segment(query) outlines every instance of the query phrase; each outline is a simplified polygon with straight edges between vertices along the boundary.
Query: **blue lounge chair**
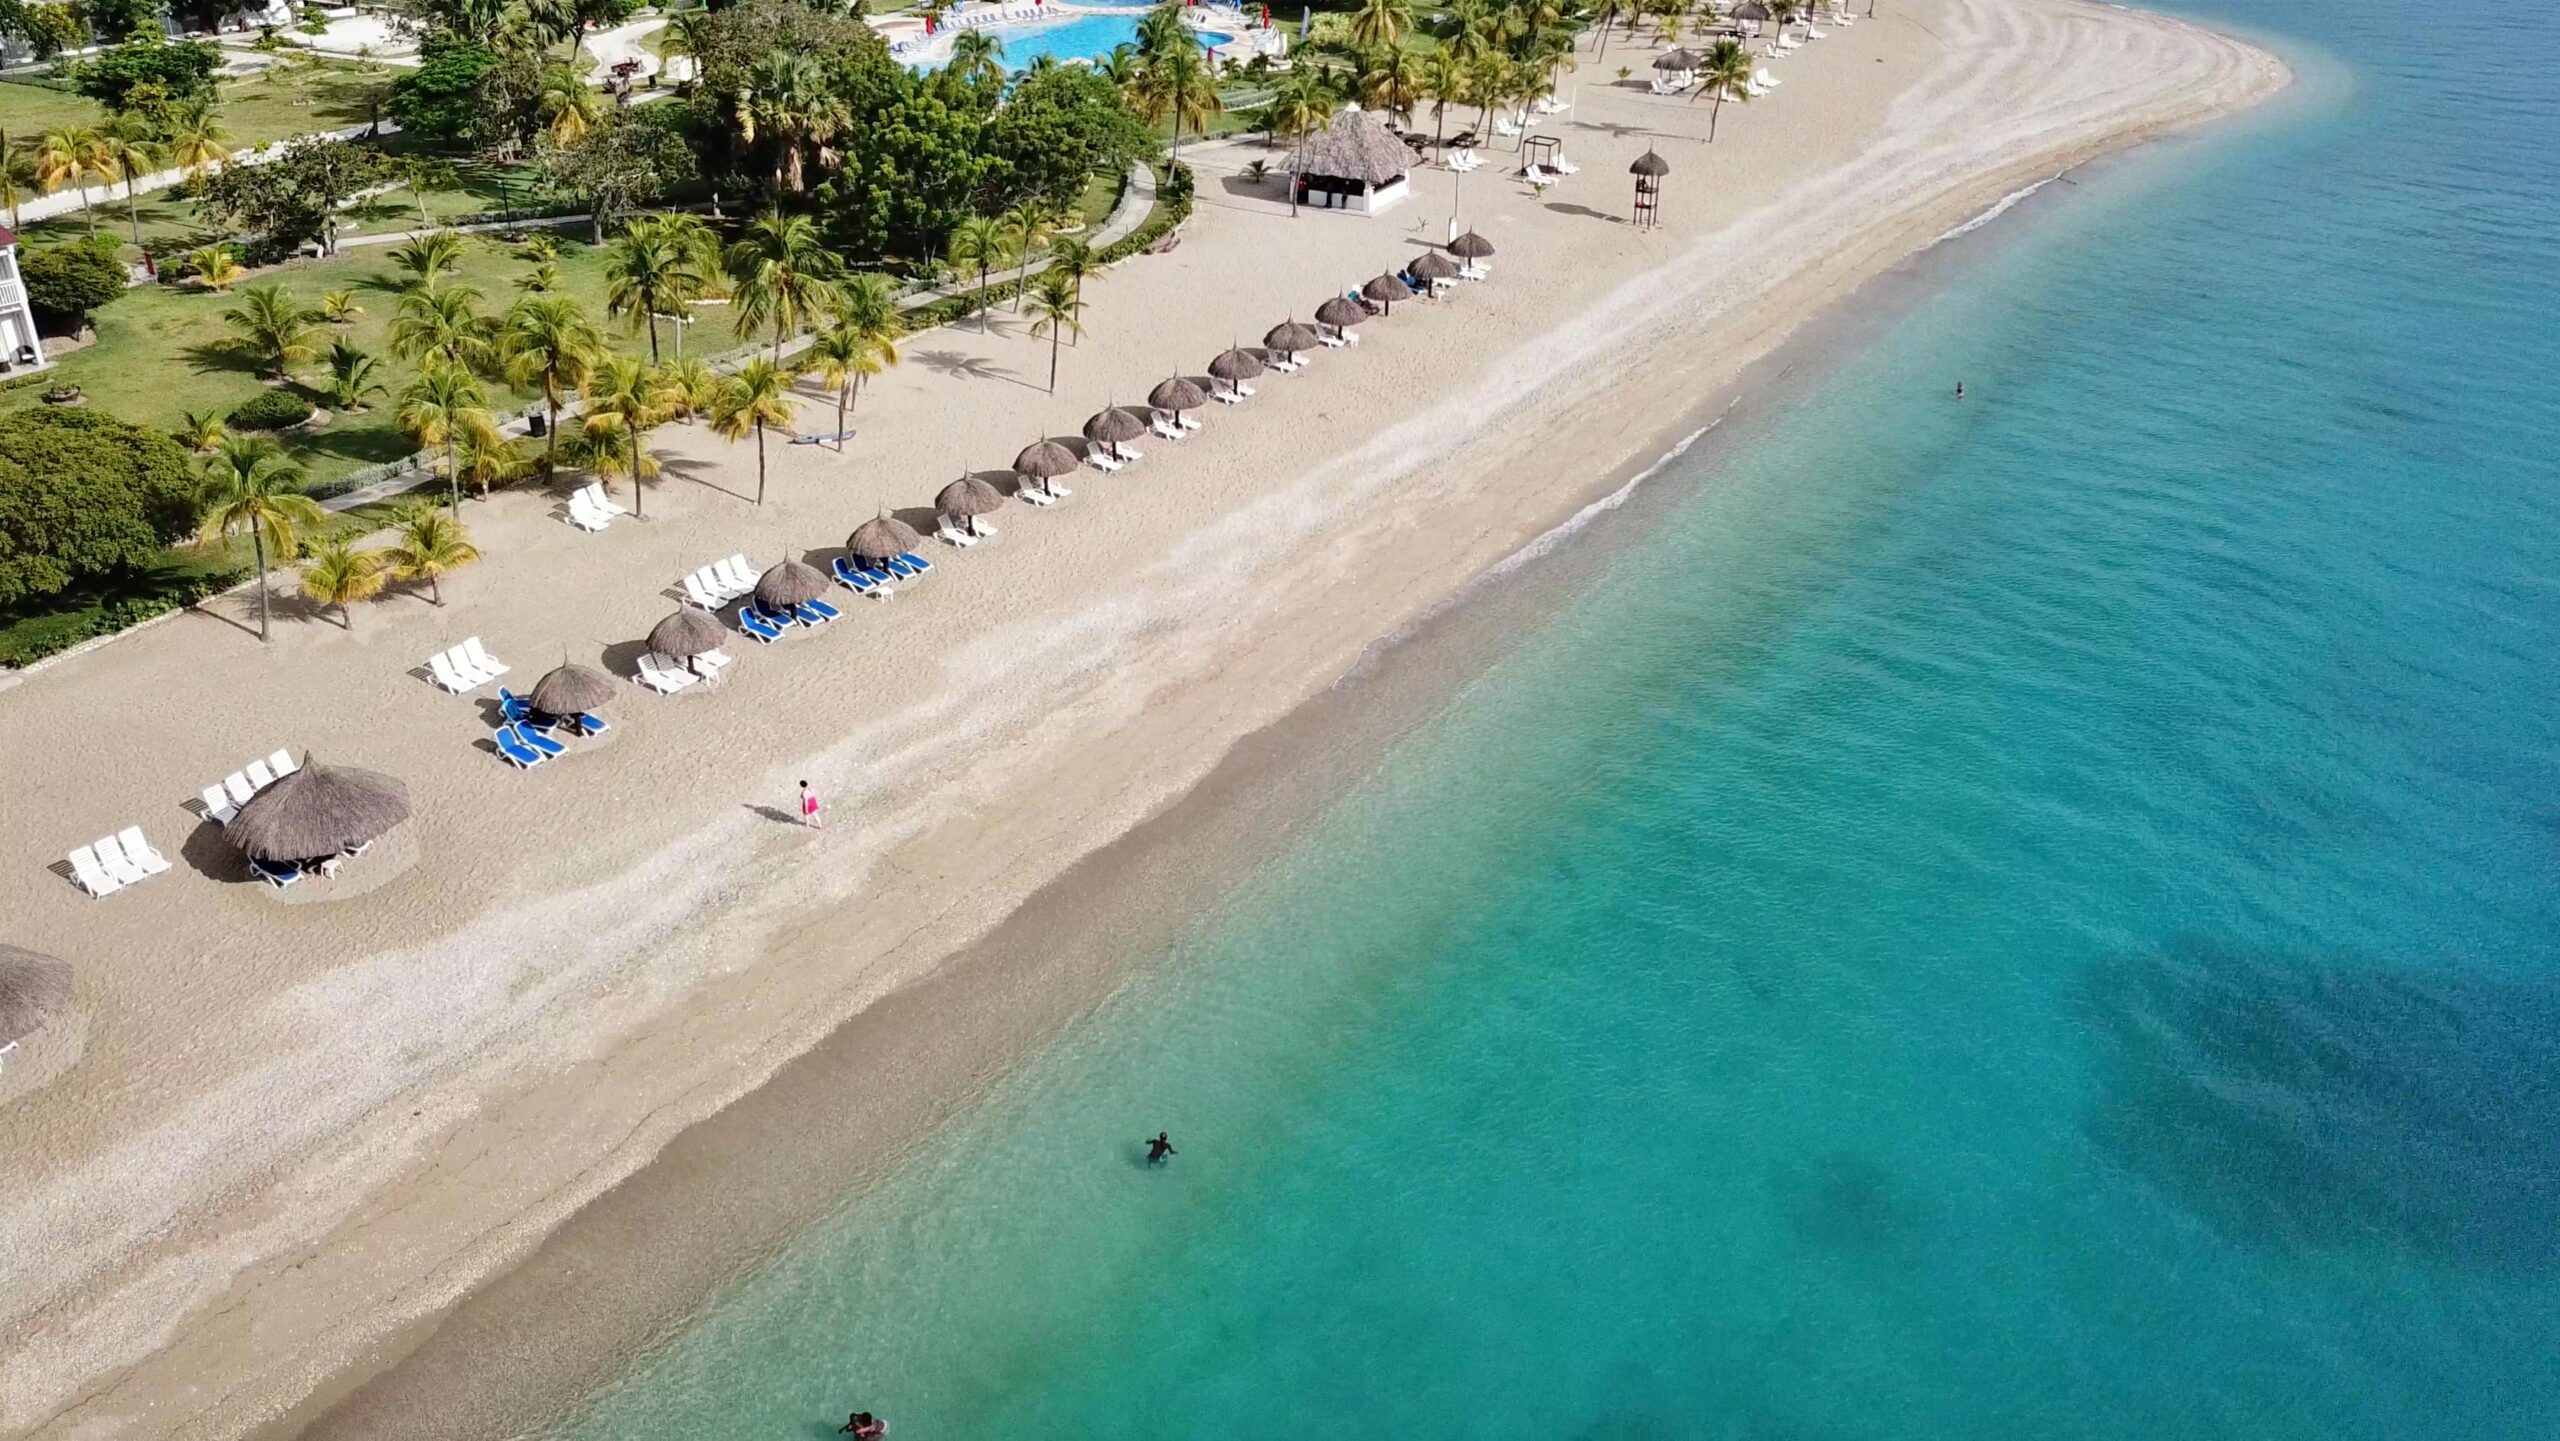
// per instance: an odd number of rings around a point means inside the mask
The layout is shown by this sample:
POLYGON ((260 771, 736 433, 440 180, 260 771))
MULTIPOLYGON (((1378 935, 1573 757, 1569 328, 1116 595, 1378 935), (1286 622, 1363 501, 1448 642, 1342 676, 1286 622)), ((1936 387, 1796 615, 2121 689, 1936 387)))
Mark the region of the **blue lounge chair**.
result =
POLYGON ((877 568, 877 572, 887 574, 898 579, 913 579, 919 577, 921 573, 915 570, 900 558, 892 557, 877 568))
POLYGON ((754 610, 758 618, 768 625, 778 630, 788 630, 798 623, 791 613, 765 606, 761 602, 749 601, 745 607, 754 610))
POLYGON ((833 562, 833 573, 838 582, 860 594, 868 594, 876 583, 871 580, 867 572, 854 567, 846 557, 838 555, 833 562))
POLYGON ((877 585, 885 588, 893 586, 895 582, 902 578, 901 574, 884 567, 875 566, 865 572, 877 585))
POLYGON ((742 632, 764 644, 771 644, 782 638, 782 631, 777 627, 761 619, 753 607, 741 607, 738 616, 738 623, 742 632))
POLYGON ((544 753, 535 749, 519 736, 513 725, 502 725, 495 734, 495 744, 502 760, 520 769, 530 769, 547 758, 544 753))
POLYGON ((527 725, 519 725, 514 728, 518 740, 547 758, 558 756, 565 753, 567 747, 527 725))
POLYGON ((929 560, 913 552, 901 552, 897 558, 919 574, 930 571, 933 567, 929 560))
POLYGON ((581 713, 573 719, 575 727, 579 734, 585 737, 593 737, 603 734, 611 728, 603 718, 592 713, 581 713))
POLYGON ((252 857, 250 862, 254 872, 259 879, 280 890, 299 881, 304 873, 299 865, 272 863, 252 857))
POLYGON ((506 688, 501 687, 498 692, 503 720, 507 722, 521 722, 533 713, 529 703, 506 688))
POLYGON ((794 612, 804 625, 824 624, 839 617, 842 613, 822 599, 814 599, 801 603, 794 612))

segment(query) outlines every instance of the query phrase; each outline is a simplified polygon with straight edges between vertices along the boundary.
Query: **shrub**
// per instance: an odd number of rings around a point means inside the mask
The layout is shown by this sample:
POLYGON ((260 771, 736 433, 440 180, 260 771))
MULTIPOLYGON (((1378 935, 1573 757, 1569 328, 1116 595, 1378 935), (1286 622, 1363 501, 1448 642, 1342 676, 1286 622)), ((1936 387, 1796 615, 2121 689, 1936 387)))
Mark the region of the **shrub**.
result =
POLYGON ((312 415, 314 404, 299 391, 290 387, 277 387, 264 392, 234 408, 227 418, 228 425, 241 430, 277 430, 300 424, 312 415))
POLYGON ((194 525, 193 487, 185 453, 168 437, 94 410, 38 408, 0 417, 0 608, 56 593, 81 580, 133 570, 154 561, 168 542, 194 525))
POLYGON ((78 65, 73 74, 78 91, 111 111, 123 110, 137 87, 156 86, 168 101, 179 104, 212 99, 215 90, 213 76, 221 61, 215 46, 198 42, 170 42, 157 33, 156 19, 148 30, 78 65))
POLYGON ((112 237, 99 237, 97 242, 82 240, 33 251, 21 256, 21 272, 40 327, 60 333, 76 333, 91 312, 121 296, 127 288, 127 271, 112 237))
POLYGON ((482 119, 478 112, 482 79, 496 62, 491 50, 478 43, 441 34, 427 42, 420 66, 393 82, 385 112, 403 127, 404 132, 442 139, 469 137, 482 119))

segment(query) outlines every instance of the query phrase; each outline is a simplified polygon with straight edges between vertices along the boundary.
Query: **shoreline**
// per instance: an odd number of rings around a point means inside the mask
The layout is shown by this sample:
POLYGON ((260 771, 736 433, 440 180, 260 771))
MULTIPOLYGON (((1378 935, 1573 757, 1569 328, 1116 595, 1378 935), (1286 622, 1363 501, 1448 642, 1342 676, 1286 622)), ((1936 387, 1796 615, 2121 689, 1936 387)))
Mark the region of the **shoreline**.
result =
MULTIPOLYGON (((1086 859, 1218 795, 1216 778, 1312 697, 1320 702, 1388 635, 1435 624, 1429 617, 1507 558, 1608 493, 1628 467, 1654 461, 1577 401, 1590 390, 1611 390, 1615 418, 1643 411, 1633 373, 1648 371, 1651 395, 1679 392, 1732 385, 1728 370, 1765 356, 1808 321, 1858 292, 1843 281, 1897 261, 2023 182, 2255 101, 2281 86, 2281 70, 2266 70, 2221 107, 2159 95, 2161 110, 2102 133, 1980 164, 1907 206, 1826 236, 1826 247, 1777 280, 1706 316, 1719 360, 1679 372, 1648 361, 1701 344, 1695 331, 1639 337, 1607 331, 1620 350, 1604 373, 1597 343, 1585 344, 1596 374, 1580 376, 1562 411, 1503 443, 1469 431, 1443 448, 1400 451, 1397 429, 1337 457, 1329 471, 1452 466, 1452 454, 1469 452, 1465 489, 1482 501, 1463 513, 1453 504, 1434 513, 1458 535, 1401 527, 1343 563, 1373 570, 1419 556, 1402 580, 1361 592, 1369 607, 1304 605, 1228 621, 1171 678, 1137 693, 1105 694, 1032 754, 980 761, 914 813, 897 813, 876 854, 837 873, 819 896, 762 898, 724 886, 713 902, 745 912, 767 960, 839 940, 840 914, 854 907, 925 917, 900 935, 865 939, 868 966, 831 984, 805 978, 796 987, 756 962, 696 963, 673 976, 656 1006, 608 1038, 594 1033, 577 1056, 556 1070, 528 1046, 509 1070, 535 1082, 479 1094, 410 1137, 400 1185, 371 1191, 316 1237, 289 1242, 218 1290, 210 1318, 150 1352, 119 1381, 80 1388, 78 1403, 37 1417, 38 1434, 92 1434, 149 1415, 172 1435, 286 1434, 316 1417, 312 1400, 381 1391, 405 1369, 387 1344, 355 1345, 331 1322, 352 1316, 342 1290, 336 1310, 315 1304, 316 1291, 389 1262, 412 1280, 358 1308, 379 1327, 386 1311, 407 1312, 406 1335, 429 1345, 483 1310, 464 1298, 496 1296, 555 1246, 574 1248, 573 1233, 643 1201, 646 1187, 616 1184, 714 1145, 719 1127, 694 1124, 717 1114, 743 1135, 749 1103, 777 1106, 789 1086, 765 1090, 772 1077, 822 1072, 847 1029, 905 1015, 920 1043, 963 1033, 962 1019, 982 1023, 995 1050, 1012 1054, 1042 1033, 1028 997, 1010 1014, 936 1001, 964 983, 971 944, 1006 933, 1074 889, 1058 884, 1068 876, 1090 891, 1086 859), (496 1165, 521 1189, 477 1196, 478 1214, 440 1216, 437 1229, 405 1237, 379 1222, 443 1208, 471 1212, 466 1200, 488 1176, 474 1165, 496 1165), (1151 765, 1127 753, 1172 735, 1217 740, 1171 765, 1151 765), (310 1328, 278 1349, 250 1332, 251 1318, 305 1315, 310 1328), (1556 450, 1612 460, 1602 480, 1559 477, 1547 456, 1556 450), (496 1149, 531 1134, 558 1135, 547 1170, 539 1157, 498 1157, 496 1149), (1037 818, 998 814, 1028 786, 1046 798, 1037 818), (1315 620, 1322 628, 1277 648, 1266 639, 1274 626, 1315 620), (1057 766, 1058 757, 1110 753, 1118 760, 1086 774, 1057 766), (1004 876, 998 885, 962 881, 981 869, 1004 876), (584 1146, 574 1166, 555 1163, 584 1146)), ((944 1097, 877 1102, 865 1110, 912 1122, 917 1136, 985 1081, 983 1062, 954 1071, 962 1084, 944 1097)), ((1559 326, 1509 334, 1500 353, 1558 345, 1559 326)), ((356 1408, 341 1408, 320 1434, 370 1434, 356 1408)), ((1240 504, 1235 524, 1261 524, 1286 493, 1240 504)), ((1535 409, 1499 393, 1474 400, 1493 415, 1535 409)), ((1493 286, 1545 283, 1511 262, 1493 286)), ((916 737, 884 737, 873 730, 843 742, 869 749, 885 739, 921 747, 916 737)), ((1612 293, 1652 280, 1660 268, 1611 277, 1612 293)), ((1078 617, 1069 614, 1047 645, 1074 644, 1078 617)), ((1375 476, 1339 475, 1335 483, 1357 495, 1375 476)), ((1016 513, 1006 527, 1029 534, 1048 524, 1016 513)), ((556 916, 572 916, 587 898, 569 891, 556 916)), ((1273 424, 1249 410, 1226 425, 1273 424)), ((1266 409, 1289 381, 1265 381, 1266 409)), ((1463 297, 1459 307, 1494 304, 1491 293, 1463 297)), ((1077 488, 1104 496, 1108 483, 1091 477, 1077 488)), ((1178 566, 1187 542, 1177 537, 1167 553, 1178 566)), ((1048 1000, 1071 1000, 1075 988, 1060 984, 1048 1000)), ((2088 24, 2078 6, 2050 7, 2088 24)), ((1693 236, 1692 255, 1716 236, 1693 236)), ((1325 365, 1350 368, 1358 352, 1325 365)), ((671 909, 696 897, 669 895, 671 909)), ((2127 29, 2181 22, 2136 21, 2127 29)), ((825 775, 829 751, 811 768, 825 775)), ((1073 957, 1054 961, 1073 976, 1073 957)), ((647 872, 623 880, 647 886, 647 872)), ((1108 984, 1099 971, 1083 984, 1108 984)))

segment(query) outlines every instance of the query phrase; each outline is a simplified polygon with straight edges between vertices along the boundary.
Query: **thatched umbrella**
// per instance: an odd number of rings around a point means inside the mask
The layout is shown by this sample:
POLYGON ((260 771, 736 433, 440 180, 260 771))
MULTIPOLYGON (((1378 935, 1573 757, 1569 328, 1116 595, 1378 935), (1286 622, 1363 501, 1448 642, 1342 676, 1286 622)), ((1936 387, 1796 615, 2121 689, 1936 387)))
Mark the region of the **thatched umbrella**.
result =
POLYGON ((1333 326, 1338 337, 1367 318, 1367 313, 1357 302, 1345 296, 1336 295, 1321 303, 1313 313, 1317 323, 1333 326))
MULTIPOLYGON (((1066 446, 1054 440, 1043 439, 1027 447, 1017 455, 1011 467, 1016 474, 1027 479, 1046 480, 1072 473, 1082 464, 1078 456, 1066 446)), ((1088 438, 1094 436, 1094 427, 1104 416, 1098 415, 1085 426, 1088 438)))
POLYGON ((574 716, 603 707, 616 697, 619 688, 610 677, 593 668, 572 663, 564 663, 547 673, 536 682, 527 698, 530 705, 537 711, 556 716, 574 716))
POLYGON ((1255 353, 1239 348, 1232 348, 1213 359, 1207 368, 1211 378, 1227 381, 1233 391, 1239 387, 1239 383, 1264 373, 1265 367, 1263 359, 1255 353))
POLYGON ((1106 446, 1115 460, 1120 457, 1120 445, 1136 438, 1147 429, 1147 421, 1129 409, 1111 406, 1095 414, 1084 425, 1082 433, 1090 444, 1106 446))
POLYGON ((1450 253, 1464 260, 1473 260, 1489 258, 1495 254, 1495 246, 1475 231, 1471 230, 1450 242, 1448 249, 1450 253))
POLYGON ((1431 285, 1453 279, 1458 275, 1460 268, 1456 262, 1440 252, 1427 252, 1415 260, 1409 268, 1411 274, 1417 279, 1431 285))
POLYGON ((361 768, 325 765, 307 760, 302 766, 258 791, 227 823, 224 834, 250 859, 274 863, 299 863, 337 855, 371 843, 410 817, 406 786, 392 777, 361 768))
POLYGON ((710 613, 699 609, 687 608, 673 613, 655 626, 647 637, 647 644, 652 651, 680 661, 687 661, 696 656, 719 650, 727 641, 727 633, 710 613))
POLYGON ((768 611, 782 611, 825 595, 831 584, 830 578, 815 567, 798 560, 786 560, 762 572, 754 591, 756 603, 768 611))
POLYGON ((1174 376, 1158 384, 1150 393, 1148 400, 1152 407, 1173 413, 1179 423, 1182 412, 1207 404, 1207 395, 1197 384, 1181 376, 1174 376))
POLYGON ((1321 343, 1321 337, 1312 327, 1291 319, 1273 327, 1264 337, 1266 349, 1293 356, 1316 349, 1321 343))
POLYGON ((1683 48, 1676 48, 1658 57, 1651 65, 1655 70, 1672 73, 1694 73, 1702 66, 1699 57, 1683 48))
POLYGON ((1392 303, 1413 298, 1414 292, 1397 274, 1386 273, 1364 284, 1361 292, 1364 297, 1383 306, 1388 314, 1392 314, 1392 303))
POLYGON ((1629 173, 1642 177, 1657 179, 1667 175, 1670 167, 1658 153, 1649 148, 1647 152, 1632 163, 1629 173))
POLYGON ((0 1054, 39 1031, 69 1008, 74 973, 66 963, 51 957, 12 946, 0 945, 0 1054))
POLYGON ((913 528, 891 516, 881 515, 857 527, 847 539, 846 548, 856 560, 868 566, 880 565, 921 545, 921 538, 913 528))
POLYGON ((941 489, 936 498, 936 509, 944 516, 961 521, 965 529, 974 534, 980 533, 976 518, 1001 507, 1005 498, 989 484, 972 476, 965 475, 941 489))

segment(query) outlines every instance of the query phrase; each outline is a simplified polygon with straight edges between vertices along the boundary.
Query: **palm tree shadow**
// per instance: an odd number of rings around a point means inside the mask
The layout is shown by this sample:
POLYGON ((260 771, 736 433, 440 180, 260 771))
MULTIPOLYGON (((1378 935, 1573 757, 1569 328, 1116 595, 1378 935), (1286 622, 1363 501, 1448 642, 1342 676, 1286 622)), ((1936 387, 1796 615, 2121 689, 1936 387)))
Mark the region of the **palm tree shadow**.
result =
POLYGON ((709 478, 715 467, 708 461, 682 457, 661 457, 661 481, 670 476, 678 477, 744 501, 752 502, 754 498, 751 493, 734 490, 709 478))
POLYGON ((200 374, 233 373, 254 376, 261 374, 261 364, 228 339, 201 342, 187 347, 182 352, 193 370, 200 374))
POLYGON ((1592 218, 1615 224, 1627 223, 1626 216, 1598 210, 1584 205, 1561 202, 1551 202, 1542 207, 1554 213, 1592 218))
POLYGON ((949 350, 911 351, 907 358, 928 369, 955 379, 976 380, 1004 380, 1038 391, 1042 387, 983 358, 949 350))

